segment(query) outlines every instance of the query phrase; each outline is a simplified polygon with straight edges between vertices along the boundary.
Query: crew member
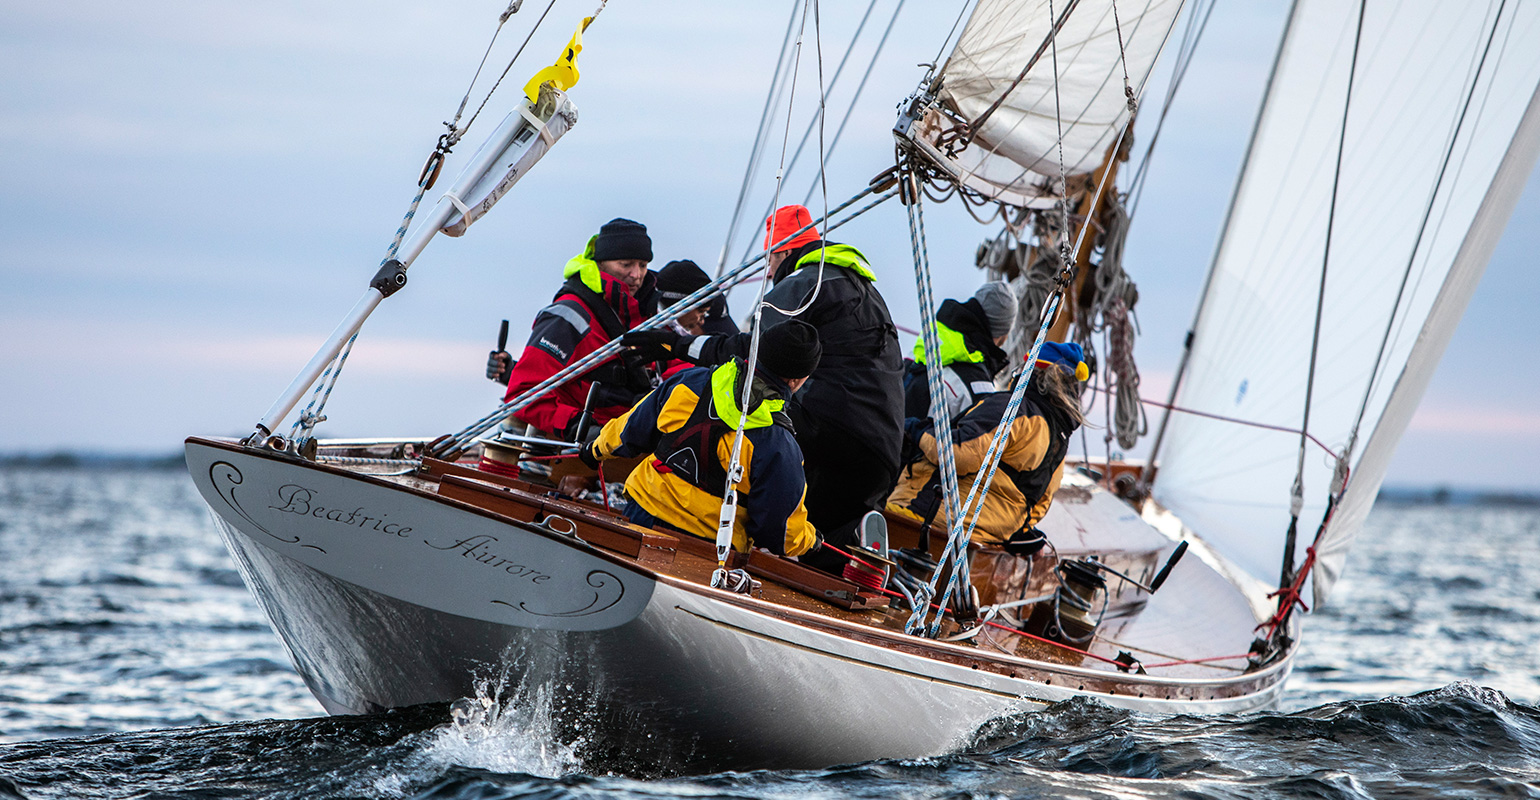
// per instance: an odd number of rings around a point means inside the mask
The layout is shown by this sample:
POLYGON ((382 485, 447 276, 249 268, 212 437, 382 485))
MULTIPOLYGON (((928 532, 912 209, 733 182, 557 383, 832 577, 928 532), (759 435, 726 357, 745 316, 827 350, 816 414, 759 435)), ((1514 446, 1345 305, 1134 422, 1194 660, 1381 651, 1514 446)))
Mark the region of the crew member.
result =
MULTIPOLYGON (((1033 527, 1043 518, 1061 481, 1071 433, 1084 423, 1079 400, 1081 383, 1090 375, 1078 344, 1044 342, 1034 369, 1023 375, 1031 380, 1010 427, 996 474, 986 493, 971 540, 975 544, 1025 551, 1041 545, 1042 537, 1033 527)), ((1000 391, 985 395, 951 424, 960 499, 967 497, 975 481, 981 478, 984 458, 1008 407, 1011 391, 1000 391)), ((889 510, 939 525, 949 525, 940 484, 937 439, 928 427, 917 434, 919 456, 904 468, 897 487, 887 501, 889 510)))
POLYGON ((694 367, 669 378, 627 413, 609 422, 579 454, 591 467, 607 459, 651 455, 633 469, 624 484, 631 501, 624 512, 635 523, 649 527, 657 524, 708 539, 715 539, 746 379, 752 381, 740 461, 744 473, 736 488, 741 498, 734 529, 734 547, 742 552, 754 545, 783 556, 799 556, 813 549, 819 540, 803 503, 806 490, 801 453, 783 408, 788 397, 804 384, 821 356, 818 335, 814 327, 793 319, 764 332, 753 376, 748 375, 743 361, 736 358, 718 367, 694 367))
MULTIPOLYGON (((695 262, 688 260, 671 261, 657 273, 657 295, 659 308, 663 309, 706 286, 710 283, 710 278, 695 262)), ((740 332, 728 314, 725 296, 718 293, 707 303, 678 317, 675 321, 680 327, 679 333, 690 335, 713 334, 734 334, 740 332)))
MULTIPOLYGON (((810 521, 834 544, 851 544, 863 514, 881 508, 898 475, 903 425, 902 355, 889 311, 875 284, 876 277, 864 255, 853 246, 822 241, 803 205, 781 207, 767 222, 768 268, 774 287, 766 293, 762 324, 766 333, 794 317, 815 327, 824 348, 821 361, 788 409, 803 453, 808 484, 807 505, 810 521)), ((717 364, 747 356, 752 331, 729 336, 682 337, 672 331, 637 331, 621 340, 645 351, 656 346, 701 364, 717 364)), ((845 563, 837 560, 817 565, 837 572, 845 563)))
MULTIPOLYGON (((1010 332, 1016 313, 1016 296, 1006 282, 984 283, 966 302, 946 299, 937 311, 935 325, 940 351, 946 420, 951 420, 974 403, 979 396, 995 392, 994 377, 1007 363, 1008 357, 1001 347, 1010 332)), ((913 346, 913 361, 906 364, 905 385, 905 418, 929 418, 931 413, 923 336, 913 346)))
MULTIPOLYGON (((508 374, 505 403, 618 337, 656 312, 655 275, 646 269, 653 253, 645 225, 620 217, 607 223, 588 242, 582 254, 569 259, 563 271, 564 283, 551 304, 537 313, 527 345, 518 361, 510 365, 507 352, 495 352, 489 357, 488 376, 496 379, 508 374)), ((558 387, 512 415, 545 435, 573 441, 592 384, 596 386, 591 406, 592 420, 601 424, 622 414, 652 387, 639 358, 628 356, 615 358, 558 387)))

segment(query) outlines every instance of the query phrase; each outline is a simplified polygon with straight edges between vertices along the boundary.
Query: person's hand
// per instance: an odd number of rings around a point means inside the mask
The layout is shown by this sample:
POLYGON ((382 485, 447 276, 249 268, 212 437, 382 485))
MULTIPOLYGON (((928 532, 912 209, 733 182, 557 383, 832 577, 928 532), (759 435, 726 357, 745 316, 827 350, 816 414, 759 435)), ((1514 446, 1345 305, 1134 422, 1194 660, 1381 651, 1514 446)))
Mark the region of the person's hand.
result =
POLYGON ((511 372, 512 360, 511 356, 507 351, 498 350, 490 352, 486 367, 486 376, 489 380, 493 380, 506 385, 509 381, 509 376, 511 372))
POLYGON ((1008 554, 1024 557, 1034 555, 1046 545, 1046 536, 1040 529, 1030 528, 1015 533, 1003 544, 1003 548, 1008 554))
POLYGON ((583 443, 578 448, 578 459, 586 466, 591 469, 597 470, 601 460, 596 452, 595 448, 600 431, 600 429, 596 427, 591 430, 583 443))
POLYGON ((909 464, 923 457, 923 453, 920 447, 920 442, 924 434, 931 430, 931 422, 928 418, 920 417, 905 418, 903 439, 901 445, 901 464, 909 464))
POLYGON ((623 335, 620 340, 623 345, 632 348, 633 352, 646 361, 657 361, 675 358, 682 336, 677 332, 666 327, 649 330, 633 330, 623 335))
POLYGON ((652 380, 647 370, 646 365, 650 359, 646 359, 637 353, 623 354, 625 381, 625 387, 639 397, 654 389, 652 380))

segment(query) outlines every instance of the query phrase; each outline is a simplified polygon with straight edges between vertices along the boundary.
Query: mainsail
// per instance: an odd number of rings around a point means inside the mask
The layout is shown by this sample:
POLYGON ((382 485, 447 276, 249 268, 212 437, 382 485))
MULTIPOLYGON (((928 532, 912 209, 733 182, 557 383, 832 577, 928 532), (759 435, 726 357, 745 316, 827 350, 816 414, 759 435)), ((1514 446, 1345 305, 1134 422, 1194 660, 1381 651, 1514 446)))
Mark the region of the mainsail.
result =
MULTIPOLYGON (((1298 0, 1290 21, 1196 319, 1187 369, 1175 405, 1202 413, 1299 430, 1305 407, 1318 302, 1320 325, 1308 430, 1321 444, 1306 443, 1298 567, 1324 513, 1338 454, 1353 468, 1345 491, 1317 547, 1313 589, 1316 603, 1325 599, 1386 472, 1387 463, 1513 210, 1540 146, 1540 5, 1509 0, 1478 4, 1437 0, 1358 4, 1319 0, 1298 0)), ((1272 584, 1280 573, 1301 436, 1178 412, 1173 414, 1153 495, 1249 574, 1272 584)))
MULTIPOLYGON (((934 93, 951 118, 976 124, 969 146, 947 153, 943 163, 959 182, 989 199, 1024 206, 1050 206, 1055 202, 1060 171, 1059 136, 1062 127, 1064 174, 1073 175, 1095 170, 1128 121, 1130 111, 1124 81, 1137 97, 1171 30, 1182 3, 1178 0, 1125 0, 1121 4, 1103 0, 980 0, 939 74, 934 93), (1056 22, 1061 26, 1054 40, 1057 53, 1046 47, 1056 22)), ((928 142, 933 158, 949 149, 934 138, 947 125, 939 115, 930 121, 928 142)))

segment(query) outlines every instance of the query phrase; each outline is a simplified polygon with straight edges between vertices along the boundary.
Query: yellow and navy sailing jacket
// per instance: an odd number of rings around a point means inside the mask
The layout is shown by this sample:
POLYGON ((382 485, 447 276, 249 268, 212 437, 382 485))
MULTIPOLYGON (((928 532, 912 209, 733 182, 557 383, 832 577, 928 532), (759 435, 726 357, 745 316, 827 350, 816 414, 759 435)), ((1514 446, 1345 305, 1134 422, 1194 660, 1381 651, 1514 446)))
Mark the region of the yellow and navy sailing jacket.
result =
MULTIPOLYGON (((1064 458, 1068 450, 1069 436, 1078 426, 1033 387, 1029 387, 1009 430, 997 472, 989 488, 971 540, 976 544, 997 546, 1019 531, 1036 525, 1047 512, 1062 479, 1064 458)), ((980 475, 985 456, 1009 402, 1010 392, 998 392, 983 396, 953 423, 954 450, 960 498, 965 498, 980 475)), ((887 501, 889 509, 920 519, 947 524, 939 477, 937 440, 929 430, 920 437, 921 457, 903 469, 897 486, 887 501)))
MULTIPOLYGON (((899 466, 903 427, 903 358, 896 331, 884 299, 875 286, 876 276, 865 256, 854 246, 817 241, 810 242, 791 252, 774 274, 775 286, 766 293, 762 324, 766 330, 788 319, 779 310, 808 306, 797 318, 817 328, 822 348, 822 359, 794 400, 800 415, 794 415, 803 436, 819 437, 821 426, 837 427, 865 444, 896 472, 899 466)), ((687 358, 703 365, 722 364, 732 357, 745 358, 749 351, 752 333, 746 331, 735 336, 698 336, 681 343, 687 358)))
MULTIPOLYGON (((606 423, 593 447, 598 458, 629 458, 651 453, 625 480, 627 494, 650 514, 676 528, 707 539, 714 539, 733 445, 743 387, 740 361, 735 359, 716 368, 695 367, 671 376, 623 416, 606 423)), ((756 374, 742 451, 743 476, 736 487, 741 499, 734 532, 734 548, 746 552, 750 544, 792 557, 809 551, 818 540, 803 503, 806 489, 801 452, 783 410, 784 385, 756 374)))

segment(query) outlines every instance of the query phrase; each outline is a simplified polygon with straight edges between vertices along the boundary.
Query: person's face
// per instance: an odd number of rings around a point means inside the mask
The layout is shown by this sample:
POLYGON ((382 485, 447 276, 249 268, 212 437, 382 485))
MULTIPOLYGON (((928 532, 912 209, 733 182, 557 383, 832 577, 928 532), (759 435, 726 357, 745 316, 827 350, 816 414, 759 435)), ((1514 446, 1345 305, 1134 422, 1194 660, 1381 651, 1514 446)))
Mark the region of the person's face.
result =
POLYGON ((782 251, 770 253, 767 259, 769 272, 772 276, 788 256, 790 251, 782 251))
POLYGON ((678 324, 687 330, 691 335, 700 335, 704 333, 704 329, 703 325, 706 313, 704 309, 695 309, 679 316, 677 319, 678 324))
POLYGON ((598 262, 598 266, 601 271, 619 280, 627 286, 630 291, 634 292, 639 289, 642 284, 648 262, 639 260, 609 260, 598 262))
POLYGON ((807 381, 809 377, 804 377, 800 378, 787 380, 786 383, 791 392, 794 393, 800 389, 807 381))

